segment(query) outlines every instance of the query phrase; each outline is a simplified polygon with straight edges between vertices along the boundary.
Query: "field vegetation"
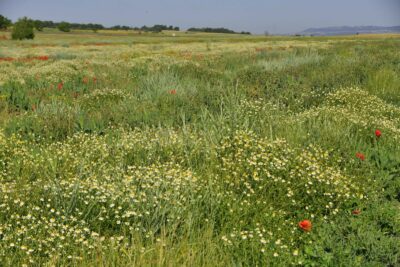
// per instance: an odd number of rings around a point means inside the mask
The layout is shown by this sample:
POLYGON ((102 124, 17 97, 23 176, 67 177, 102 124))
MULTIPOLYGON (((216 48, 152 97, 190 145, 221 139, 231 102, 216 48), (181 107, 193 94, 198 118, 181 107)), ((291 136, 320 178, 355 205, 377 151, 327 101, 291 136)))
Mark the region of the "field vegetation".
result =
POLYGON ((11 41, 9 32, 0 32, 0 96, 0 266, 400 266, 400 35, 365 35, 338 37, 285 37, 164 31, 156 34, 131 31, 97 31, 72 30, 68 34, 45 28, 33 40, 11 41))

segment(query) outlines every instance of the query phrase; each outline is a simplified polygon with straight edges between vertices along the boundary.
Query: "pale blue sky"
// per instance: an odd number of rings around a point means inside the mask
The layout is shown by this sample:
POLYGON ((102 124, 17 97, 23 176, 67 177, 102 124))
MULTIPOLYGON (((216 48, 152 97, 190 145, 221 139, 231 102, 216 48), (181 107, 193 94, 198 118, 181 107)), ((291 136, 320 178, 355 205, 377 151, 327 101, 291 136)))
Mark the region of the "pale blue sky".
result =
POLYGON ((36 19, 46 20, 91 23, 100 23, 106 26, 110 26, 118 24, 133 26, 164 24, 179 26, 183 28, 194 27, 225 27, 240 31, 244 30, 256 33, 261 33, 267 30, 272 33, 295 33, 310 27, 341 26, 345 25, 352 26, 372 25, 381 26, 391 26, 400 25, 400 0, 0 0, 0 13, 10 18, 14 21, 19 17, 26 16, 36 19))

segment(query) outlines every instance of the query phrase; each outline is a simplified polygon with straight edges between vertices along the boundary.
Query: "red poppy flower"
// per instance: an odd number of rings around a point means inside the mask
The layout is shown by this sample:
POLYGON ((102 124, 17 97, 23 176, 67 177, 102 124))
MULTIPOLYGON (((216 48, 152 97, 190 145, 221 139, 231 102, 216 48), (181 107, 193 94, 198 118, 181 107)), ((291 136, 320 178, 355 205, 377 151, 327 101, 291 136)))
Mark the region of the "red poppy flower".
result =
POLYGON ((361 210, 357 209, 356 209, 352 211, 352 214, 355 215, 359 215, 361 212, 361 210))
POLYGON ((45 61, 49 60, 49 56, 38 56, 33 59, 35 59, 45 61))
POLYGON ((59 84, 58 82, 57 89, 60 90, 63 88, 63 84, 61 81, 59 84))
POLYGON ((17 60, 15 58, 7 57, 0 57, 0 61, 12 61, 17 60))
POLYGON ((380 138, 382 134, 380 130, 378 128, 375 132, 375 136, 378 138, 380 138))
POLYGON ((312 227, 312 225, 311 221, 307 220, 303 220, 304 221, 300 221, 298 224, 298 225, 302 230, 307 232, 311 231, 312 227))
POLYGON ((356 153, 356 157, 362 161, 366 160, 365 159, 365 155, 361 153, 357 152, 359 153, 356 153))
POLYGON ((174 89, 172 90, 171 91, 170 89, 169 94, 174 95, 178 92, 174 89))

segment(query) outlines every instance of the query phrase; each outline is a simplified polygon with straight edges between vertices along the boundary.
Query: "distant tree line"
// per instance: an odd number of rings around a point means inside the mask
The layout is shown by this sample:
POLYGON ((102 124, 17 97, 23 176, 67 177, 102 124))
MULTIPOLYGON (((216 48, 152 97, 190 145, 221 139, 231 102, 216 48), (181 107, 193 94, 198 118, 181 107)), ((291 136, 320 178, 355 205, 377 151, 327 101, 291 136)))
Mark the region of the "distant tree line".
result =
POLYGON ((160 32, 164 30, 172 30, 179 31, 180 29, 179 27, 163 25, 155 25, 150 27, 148 26, 136 27, 132 27, 124 25, 117 25, 107 28, 100 24, 87 23, 79 23, 57 22, 49 21, 33 20, 36 29, 40 31, 44 28, 57 28, 63 31, 69 31, 70 29, 87 30, 91 30, 95 31, 104 29, 119 30, 133 30, 149 32, 160 32))
POLYGON ((118 30, 132 30, 148 32, 160 32, 164 30, 170 30, 179 31, 180 29, 180 28, 175 26, 169 25, 171 26, 164 25, 160 25, 158 24, 150 27, 149 26, 135 27, 124 26, 118 25, 110 27, 109 29, 118 30))
MULTIPOLYGON (((123 25, 117 25, 110 27, 106 27, 101 24, 87 23, 71 23, 63 21, 61 22, 56 22, 48 20, 33 20, 29 19, 33 26, 36 30, 41 31, 45 28, 57 28, 62 31, 67 32, 72 29, 85 30, 91 30, 96 31, 104 29, 119 30, 134 30, 148 32, 160 32, 164 30, 171 30, 178 31, 181 29, 175 26, 169 25, 171 26, 157 24, 153 26, 134 27, 123 25)), ((5 29, 12 25, 12 21, 5 17, 0 14, 0 29, 5 29)))
POLYGON ((175 27, 171 25, 170 26, 164 25, 160 25, 158 24, 151 27, 145 26, 140 27, 142 28, 138 28, 136 27, 132 29, 137 30, 149 32, 160 32, 164 30, 170 30, 179 31, 180 29, 179 27, 175 27))
POLYGON ((61 28, 67 26, 71 29, 91 30, 98 30, 105 29, 104 25, 99 24, 87 23, 75 23, 61 22, 45 21, 37 20, 33 20, 34 22, 35 28, 40 31, 44 28, 59 28, 59 27, 61 23, 61 28))
POLYGON ((191 32, 200 32, 215 33, 219 33, 236 34, 246 34, 250 35, 252 33, 243 31, 241 32, 236 32, 232 30, 224 28, 212 28, 206 27, 208 28, 189 28, 188 31, 191 32))
MULTIPOLYGON (((61 22, 55 22, 47 20, 33 20, 25 17, 18 20, 14 25, 13 32, 19 32, 13 35, 13 39, 23 39, 25 38, 32 39, 34 38, 33 28, 41 32, 45 28, 57 28, 61 31, 68 32, 72 29, 85 30, 92 30, 95 32, 99 30, 105 29, 118 30, 133 30, 147 32, 161 32, 165 30, 170 30, 179 31, 181 28, 174 26, 170 25, 170 26, 158 24, 151 26, 133 27, 122 25, 117 25, 107 28, 100 24, 88 23, 71 23, 63 21, 61 22)), ((232 30, 220 27, 222 28, 191 28, 187 30, 190 32, 201 32, 216 33, 239 34, 246 34, 250 35, 250 32, 236 32, 232 30)), ((12 25, 12 21, 4 16, 0 15, 0 29, 6 29, 12 25)))
POLYGON ((115 30, 130 30, 131 28, 130 26, 120 25, 116 25, 111 27, 108 29, 115 30))

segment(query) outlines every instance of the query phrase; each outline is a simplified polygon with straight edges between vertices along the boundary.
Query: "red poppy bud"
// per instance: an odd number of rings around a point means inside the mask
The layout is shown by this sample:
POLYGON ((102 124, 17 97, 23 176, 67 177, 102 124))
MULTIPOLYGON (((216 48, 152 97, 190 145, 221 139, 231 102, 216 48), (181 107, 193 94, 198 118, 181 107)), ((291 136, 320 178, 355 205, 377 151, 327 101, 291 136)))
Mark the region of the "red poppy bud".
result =
POLYGON ((357 209, 356 209, 352 211, 352 214, 355 215, 359 215, 361 212, 361 210, 357 209))
POLYGON ((298 224, 299 228, 303 229, 302 230, 307 232, 311 231, 312 227, 312 225, 311 221, 307 220, 302 220, 304 221, 300 221, 298 224))
POLYGON ((63 83, 61 82, 57 85, 57 89, 60 90, 63 88, 63 83))
POLYGON ((378 138, 380 138, 382 134, 380 130, 378 128, 375 132, 375 136, 378 138))
POLYGON ((365 155, 361 153, 357 152, 359 153, 356 153, 356 157, 362 161, 366 160, 365 159, 365 155))

